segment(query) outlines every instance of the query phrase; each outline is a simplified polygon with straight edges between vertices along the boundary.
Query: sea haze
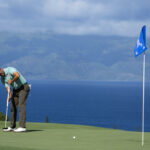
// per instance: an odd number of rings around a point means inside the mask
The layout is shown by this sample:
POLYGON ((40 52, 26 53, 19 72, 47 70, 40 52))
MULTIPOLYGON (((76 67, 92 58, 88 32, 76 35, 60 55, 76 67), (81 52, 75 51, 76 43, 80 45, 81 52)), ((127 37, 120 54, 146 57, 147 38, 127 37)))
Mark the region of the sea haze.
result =
MULTIPOLYGON (((36 82, 31 80, 32 86, 31 91, 27 101, 27 121, 34 122, 45 122, 47 117, 50 123, 80 124, 85 125, 89 125, 109 128, 126 129, 124 130, 141 131, 142 113, 142 82, 109 82, 87 81, 40 81, 36 82)), ((146 87, 145 108, 145 131, 150 131, 150 118, 149 120, 150 113, 149 109, 150 105, 149 98, 150 97, 149 90, 150 87, 147 83, 146 87)), ((4 99, 6 99, 6 93, 3 87, 1 87, 1 102, 0 100, 1 110, 4 114, 6 105, 4 99)))

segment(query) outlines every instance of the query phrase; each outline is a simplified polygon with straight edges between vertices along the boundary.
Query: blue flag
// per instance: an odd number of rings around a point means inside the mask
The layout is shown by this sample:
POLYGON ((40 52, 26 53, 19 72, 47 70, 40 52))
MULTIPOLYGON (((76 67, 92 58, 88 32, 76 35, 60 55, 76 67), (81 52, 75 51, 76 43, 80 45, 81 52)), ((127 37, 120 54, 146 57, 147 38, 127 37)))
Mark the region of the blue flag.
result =
POLYGON ((137 40, 136 47, 135 46, 134 52, 135 56, 137 56, 144 52, 147 48, 146 45, 146 26, 143 26, 141 31, 139 39, 137 40))

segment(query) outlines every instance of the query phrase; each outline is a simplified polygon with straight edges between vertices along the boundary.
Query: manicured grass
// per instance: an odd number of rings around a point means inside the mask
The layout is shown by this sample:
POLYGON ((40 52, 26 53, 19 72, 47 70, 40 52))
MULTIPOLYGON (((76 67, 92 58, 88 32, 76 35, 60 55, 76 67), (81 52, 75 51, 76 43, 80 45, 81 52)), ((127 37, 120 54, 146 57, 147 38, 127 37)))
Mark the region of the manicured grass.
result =
MULTIPOLYGON (((131 132, 118 130, 101 128, 97 127, 75 125, 55 124, 47 123, 27 123, 28 131, 29 132, 23 133, 17 133, 11 132, 7 133, 2 131, 2 129, 0 132, 0 150, 141 150, 150 150, 150 133, 145 133, 145 144, 143 148, 142 149, 141 142, 141 133, 139 132, 131 132), (76 139, 73 139, 73 136, 76 136, 76 139)), ((4 122, 1 122, 0 125, 1 128, 4 126, 4 122)))

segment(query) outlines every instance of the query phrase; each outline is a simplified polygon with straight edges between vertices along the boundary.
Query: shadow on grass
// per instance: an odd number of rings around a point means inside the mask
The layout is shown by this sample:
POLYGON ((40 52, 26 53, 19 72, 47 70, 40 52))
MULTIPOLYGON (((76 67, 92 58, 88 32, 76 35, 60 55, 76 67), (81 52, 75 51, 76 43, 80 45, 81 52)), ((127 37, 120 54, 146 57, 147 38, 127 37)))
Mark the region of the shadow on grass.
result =
POLYGON ((25 132, 40 132, 45 130, 28 130, 25 132))
POLYGON ((128 140, 124 140, 130 142, 135 142, 140 143, 141 141, 142 140, 132 139, 126 139, 128 140))
MULTIPOLYGON (((140 140, 136 139, 127 139, 129 140, 125 140, 129 142, 141 143, 142 141, 139 139, 140 140)), ((150 145, 149 142, 149 140, 144 140, 144 143, 146 143, 146 145, 150 145)))
MULTIPOLYGON (((45 130, 28 130, 24 132, 18 132, 10 131, 9 133, 23 133, 36 132, 40 132, 45 130)), ((5 132, 7 133, 9 132, 5 132)), ((4 131, 3 130, 3 132, 4 132, 4 131)))

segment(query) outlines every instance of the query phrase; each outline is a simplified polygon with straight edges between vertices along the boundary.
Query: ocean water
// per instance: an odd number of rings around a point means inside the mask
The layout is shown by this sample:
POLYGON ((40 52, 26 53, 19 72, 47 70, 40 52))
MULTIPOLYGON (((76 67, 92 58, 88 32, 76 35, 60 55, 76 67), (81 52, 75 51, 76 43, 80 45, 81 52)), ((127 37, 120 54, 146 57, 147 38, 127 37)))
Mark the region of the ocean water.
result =
MULTIPOLYGON (((137 131, 141 131, 142 117, 142 82, 109 82, 87 81, 31 81, 32 86, 27 102, 26 111, 27 109, 27 121, 34 122, 45 122, 47 117, 48 117, 49 122, 55 123, 76 124, 105 127, 108 128, 114 128, 128 130, 137 131)), ((150 85, 146 83, 145 100, 145 131, 150 131, 150 85)), ((0 86, 0 111, 5 113, 6 102, 6 91, 4 87, 0 86)), ((10 115, 10 106, 9 108, 9 117, 10 115)))

